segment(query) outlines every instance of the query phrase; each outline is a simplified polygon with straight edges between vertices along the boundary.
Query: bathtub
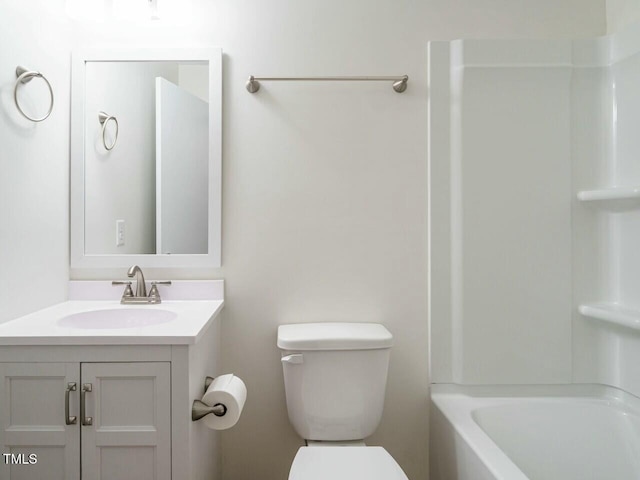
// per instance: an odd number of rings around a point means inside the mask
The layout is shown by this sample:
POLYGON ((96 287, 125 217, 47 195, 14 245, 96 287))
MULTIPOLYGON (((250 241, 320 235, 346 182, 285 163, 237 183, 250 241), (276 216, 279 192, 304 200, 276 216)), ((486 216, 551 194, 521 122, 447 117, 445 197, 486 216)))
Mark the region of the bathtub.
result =
POLYGON ((431 402, 430 463, 430 480, 557 480, 640 480, 640 399, 618 389, 597 385, 489 387, 464 387, 453 385, 432 385, 431 402))

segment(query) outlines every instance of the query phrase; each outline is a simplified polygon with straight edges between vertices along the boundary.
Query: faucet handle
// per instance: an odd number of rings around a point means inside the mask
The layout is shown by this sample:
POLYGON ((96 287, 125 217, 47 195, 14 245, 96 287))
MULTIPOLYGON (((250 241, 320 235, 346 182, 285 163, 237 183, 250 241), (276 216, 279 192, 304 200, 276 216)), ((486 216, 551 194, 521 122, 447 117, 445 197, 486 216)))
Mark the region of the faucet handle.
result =
POLYGON ((170 281, 152 281, 151 284, 151 289, 149 293, 149 297, 153 297, 158 298, 160 297, 157 285, 165 285, 169 286, 173 283, 170 281))
POLYGON ((151 288, 149 294, 149 298, 153 300, 151 301, 154 303, 161 303, 161 300, 157 285, 171 285, 171 281, 152 281, 151 284, 151 288))
POLYGON ((132 286, 131 288, 132 282, 130 281, 112 281, 112 286, 120 285, 124 285, 126 286, 122 296, 123 299, 126 298, 135 296, 133 295, 132 286))

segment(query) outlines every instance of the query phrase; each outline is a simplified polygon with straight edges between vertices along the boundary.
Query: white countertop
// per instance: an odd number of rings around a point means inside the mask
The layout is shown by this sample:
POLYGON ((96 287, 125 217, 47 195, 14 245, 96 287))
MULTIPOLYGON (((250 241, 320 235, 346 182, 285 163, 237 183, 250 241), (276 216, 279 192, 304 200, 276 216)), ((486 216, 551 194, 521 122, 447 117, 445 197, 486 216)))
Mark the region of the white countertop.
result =
MULTIPOLYGON (((224 306, 224 299, 164 300, 160 305, 121 305, 118 299, 98 299, 78 300, 79 295, 74 293, 69 300, 4 323, 0 324, 0 345, 184 345, 195 344, 204 333, 224 306), (176 313, 176 318, 168 322, 132 328, 92 328, 88 329, 58 325, 60 319, 74 314, 99 310, 112 310, 121 309, 132 310, 138 308, 142 311, 155 309, 176 313)), ((95 289, 97 282, 75 282, 89 284, 95 289)))

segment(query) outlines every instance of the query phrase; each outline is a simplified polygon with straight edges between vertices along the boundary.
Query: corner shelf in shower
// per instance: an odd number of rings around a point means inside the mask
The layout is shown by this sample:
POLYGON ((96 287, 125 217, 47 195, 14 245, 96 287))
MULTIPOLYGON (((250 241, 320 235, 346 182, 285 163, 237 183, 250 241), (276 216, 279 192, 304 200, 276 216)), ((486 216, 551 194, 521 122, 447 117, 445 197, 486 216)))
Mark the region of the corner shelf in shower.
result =
POLYGON ((589 203, 610 210, 626 210, 640 207, 640 184, 639 186, 619 187, 615 187, 593 190, 587 190, 579 191, 577 195, 579 201, 589 203))
POLYGON ((583 316, 594 319, 619 325, 638 330, 640 330, 640 310, 629 308, 617 303, 610 302, 602 303, 584 304, 579 306, 578 310, 583 316))

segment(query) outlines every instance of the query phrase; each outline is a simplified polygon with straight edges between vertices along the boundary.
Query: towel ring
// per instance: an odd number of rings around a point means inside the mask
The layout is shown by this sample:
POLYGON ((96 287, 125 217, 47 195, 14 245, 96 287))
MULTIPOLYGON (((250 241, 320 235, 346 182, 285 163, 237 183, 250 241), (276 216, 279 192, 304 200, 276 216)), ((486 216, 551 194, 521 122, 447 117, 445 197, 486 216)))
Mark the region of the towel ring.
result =
POLYGON ((31 71, 24 67, 18 66, 16 69, 16 75, 17 79, 14 86, 14 101, 18 110, 24 117, 33 122, 41 122, 48 118, 52 112, 54 103, 54 94, 50 83, 44 75, 37 71, 31 71), (17 94, 19 85, 28 83, 35 77, 42 78, 48 87, 51 99, 50 105, 48 111, 42 118, 36 118, 30 117, 22 108, 19 103, 17 94))
POLYGON ((119 130, 119 125, 116 117, 109 115, 103 111, 100 111, 98 115, 99 121, 102 125, 102 141, 105 149, 108 151, 112 150, 115 146, 117 142, 119 130), (115 132, 115 137, 111 145, 107 145, 107 142, 105 137, 106 129, 107 125, 110 120, 114 120, 116 129, 115 132))

